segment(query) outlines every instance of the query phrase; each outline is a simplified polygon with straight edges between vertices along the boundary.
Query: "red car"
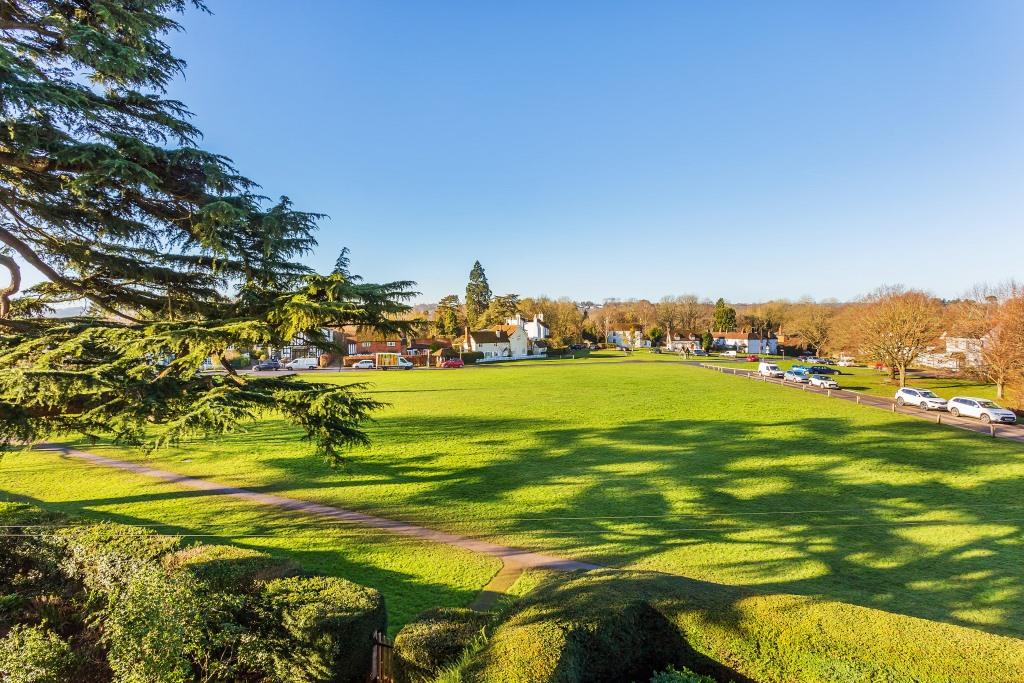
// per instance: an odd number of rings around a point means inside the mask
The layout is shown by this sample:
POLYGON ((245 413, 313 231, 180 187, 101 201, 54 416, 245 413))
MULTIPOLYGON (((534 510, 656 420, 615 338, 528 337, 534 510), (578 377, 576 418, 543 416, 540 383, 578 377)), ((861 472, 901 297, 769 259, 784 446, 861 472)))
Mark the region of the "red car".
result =
POLYGON ((464 367, 464 362, 460 359, 449 359, 442 362, 441 367, 444 368, 460 368, 464 367))
POLYGON ((746 361, 749 362, 757 362, 760 360, 758 355, 752 354, 751 354, 746 357, 746 361))

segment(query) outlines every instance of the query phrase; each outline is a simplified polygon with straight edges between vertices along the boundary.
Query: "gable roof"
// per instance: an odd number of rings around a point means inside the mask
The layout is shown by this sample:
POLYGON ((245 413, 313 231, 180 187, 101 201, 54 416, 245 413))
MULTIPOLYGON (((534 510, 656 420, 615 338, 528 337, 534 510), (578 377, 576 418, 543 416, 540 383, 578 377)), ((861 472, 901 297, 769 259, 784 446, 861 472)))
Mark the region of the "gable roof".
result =
POLYGON ((518 325, 499 325, 494 327, 495 331, 499 331, 510 337, 514 334, 520 329, 518 325))
POLYGON ((474 342, 478 344, 508 343, 508 337, 499 330, 480 330, 476 331, 471 331, 469 334, 474 342))

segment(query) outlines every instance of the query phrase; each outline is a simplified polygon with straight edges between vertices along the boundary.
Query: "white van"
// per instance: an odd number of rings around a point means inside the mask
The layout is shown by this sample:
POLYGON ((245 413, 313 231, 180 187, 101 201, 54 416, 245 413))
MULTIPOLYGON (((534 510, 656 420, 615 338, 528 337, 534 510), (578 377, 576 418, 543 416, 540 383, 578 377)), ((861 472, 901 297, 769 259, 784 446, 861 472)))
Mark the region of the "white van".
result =
POLYGON ((724 357, 729 357, 733 358, 737 357, 737 352, 734 350, 727 350, 729 351, 724 351, 721 355, 724 357))
POLYGON ((760 362, 758 366, 758 374, 762 376, 776 378, 782 378, 785 373, 779 366, 774 363, 766 362, 760 362))
POLYGON ((319 368, 319 362, 318 358, 308 357, 304 358, 295 359, 285 365, 286 368, 290 370, 309 370, 319 368))

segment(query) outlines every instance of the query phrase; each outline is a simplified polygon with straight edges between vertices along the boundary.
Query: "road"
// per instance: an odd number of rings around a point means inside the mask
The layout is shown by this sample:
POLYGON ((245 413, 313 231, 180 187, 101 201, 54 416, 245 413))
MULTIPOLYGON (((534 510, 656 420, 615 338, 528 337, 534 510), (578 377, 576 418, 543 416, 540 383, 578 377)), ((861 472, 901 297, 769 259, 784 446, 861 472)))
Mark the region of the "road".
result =
POLYGON ((892 399, 839 389, 826 390, 803 384, 785 382, 780 379, 761 377, 755 370, 751 370, 695 361, 685 361, 687 364, 753 381, 759 381, 771 383, 798 391, 804 391, 851 402, 931 422, 937 425, 945 425, 1017 442, 1024 443, 1024 425, 989 425, 975 419, 963 417, 956 417, 945 411, 926 411, 908 406, 898 407, 892 399))

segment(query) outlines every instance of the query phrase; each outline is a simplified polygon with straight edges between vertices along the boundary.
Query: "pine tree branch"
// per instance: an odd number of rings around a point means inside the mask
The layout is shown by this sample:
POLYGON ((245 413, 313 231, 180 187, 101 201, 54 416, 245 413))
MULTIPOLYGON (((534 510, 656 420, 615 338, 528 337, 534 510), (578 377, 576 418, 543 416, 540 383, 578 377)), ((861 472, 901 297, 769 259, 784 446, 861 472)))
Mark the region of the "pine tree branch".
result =
MULTIPOLYGON (((16 251, 26 261, 53 282, 77 293, 108 312, 121 317, 128 321, 141 324, 142 321, 126 314, 112 307, 101 299, 88 292, 85 288, 63 276, 48 264, 25 243, 12 233, 0 226, 0 241, 16 251)), ((5 203, 0 202, 1 206, 20 224, 29 229, 35 230, 15 210, 5 203)))

